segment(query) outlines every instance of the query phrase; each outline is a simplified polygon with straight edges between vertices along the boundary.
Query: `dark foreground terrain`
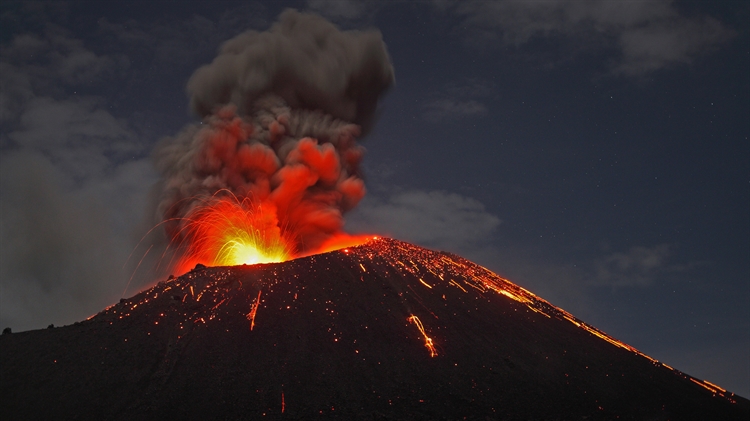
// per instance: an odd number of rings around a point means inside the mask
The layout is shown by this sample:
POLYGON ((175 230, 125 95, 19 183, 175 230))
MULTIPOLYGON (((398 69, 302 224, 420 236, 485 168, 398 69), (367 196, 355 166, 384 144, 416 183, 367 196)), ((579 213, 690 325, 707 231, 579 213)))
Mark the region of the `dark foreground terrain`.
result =
POLYGON ((750 420, 750 401, 656 362, 515 285, 455 255, 430 251, 394 240, 380 239, 358 247, 277 264, 224 268, 200 268, 178 278, 167 280, 82 322, 58 328, 1 335, 0 340, 0 412, 4 420, 62 419, 101 420, 169 419, 176 420, 309 419, 417 420, 500 419, 588 420, 750 420))

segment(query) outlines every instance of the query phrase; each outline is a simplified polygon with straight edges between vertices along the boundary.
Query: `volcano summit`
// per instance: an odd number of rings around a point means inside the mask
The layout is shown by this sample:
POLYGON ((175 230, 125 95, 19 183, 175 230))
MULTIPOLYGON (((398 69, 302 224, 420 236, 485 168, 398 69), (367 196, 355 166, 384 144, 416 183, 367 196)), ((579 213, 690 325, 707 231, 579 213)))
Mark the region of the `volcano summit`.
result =
POLYGON ((9 419, 256 419, 264 416, 276 419, 645 419, 748 419, 750 402, 706 381, 698 380, 652 359, 495 274, 456 255, 432 251, 392 239, 376 238, 363 245, 281 263, 229 267, 197 268, 181 277, 171 278, 72 326, 2 335, 0 341, 2 410, 9 419))

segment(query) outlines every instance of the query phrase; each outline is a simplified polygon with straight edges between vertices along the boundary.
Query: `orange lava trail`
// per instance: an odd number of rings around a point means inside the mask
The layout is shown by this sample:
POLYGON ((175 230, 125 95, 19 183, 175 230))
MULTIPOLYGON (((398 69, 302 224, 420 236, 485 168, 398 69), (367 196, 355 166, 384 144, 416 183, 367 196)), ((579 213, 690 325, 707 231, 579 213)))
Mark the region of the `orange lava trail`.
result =
POLYGON ((420 277, 419 281, 424 285, 430 289, 434 288, 433 287, 427 283, 422 279, 420 277))
POLYGON ((698 385, 710 391, 715 394, 717 391, 717 390, 707 385, 700 381, 690 378, 689 380, 698 385))
POLYGON ((211 308, 211 310, 215 310, 217 308, 226 301, 226 298, 222 299, 221 301, 211 308))
POLYGON ((423 325, 419 318, 415 315, 411 315, 408 319, 409 323, 414 323, 424 337, 425 341, 425 346, 429 349, 431 358, 434 357, 438 354, 434 346, 431 338, 427 336, 423 325))
POLYGON ((254 327, 254 322, 258 308, 260 304, 260 299, 262 291, 263 290, 259 291, 258 296, 255 303, 251 306, 251 310, 250 311, 247 315, 248 320, 250 320, 250 330, 252 331, 254 327))
POLYGON ((726 389, 724 389, 715 384, 712 383, 706 380, 703 380, 703 384, 704 383, 717 389, 724 393, 726 392, 726 389))

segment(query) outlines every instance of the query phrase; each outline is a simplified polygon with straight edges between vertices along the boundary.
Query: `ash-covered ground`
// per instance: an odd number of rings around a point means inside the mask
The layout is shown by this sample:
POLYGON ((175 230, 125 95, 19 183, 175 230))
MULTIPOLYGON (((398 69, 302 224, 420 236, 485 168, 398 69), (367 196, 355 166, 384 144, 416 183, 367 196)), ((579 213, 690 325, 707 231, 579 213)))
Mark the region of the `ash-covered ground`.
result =
POLYGON ((749 419, 750 402, 709 383, 698 380, 647 357, 527 291, 456 255, 431 251, 395 240, 379 239, 357 247, 276 264, 207 268, 200 267, 120 302, 85 321, 70 326, 2 335, 0 342, 2 412, 7 419, 182 419, 186 420, 283 419, 381 419, 385 420, 496 419, 611 420, 749 419))

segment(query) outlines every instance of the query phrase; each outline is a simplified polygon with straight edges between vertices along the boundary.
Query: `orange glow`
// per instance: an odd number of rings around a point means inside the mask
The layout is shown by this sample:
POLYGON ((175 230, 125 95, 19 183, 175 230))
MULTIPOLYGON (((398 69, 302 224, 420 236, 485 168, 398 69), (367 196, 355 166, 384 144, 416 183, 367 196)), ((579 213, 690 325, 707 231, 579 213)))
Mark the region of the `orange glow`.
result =
POLYGON ((450 284, 455 286, 462 290, 464 293, 468 293, 468 291, 455 281, 452 278, 449 283, 450 284))
POLYGON ((361 245, 380 238, 372 235, 352 235, 342 232, 332 234, 317 247, 300 253, 294 230, 289 227, 282 228, 277 216, 276 206, 269 201, 257 202, 247 198, 241 199, 223 189, 211 198, 204 201, 183 220, 184 227, 179 237, 180 244, 175 244, 181 257, 176 264, 175 271, 180 274, 187 273, 199 263, 208 266, 231 266, 281 262, 293 259, 361 245))
POLYGON ((259 290, 257 299, 256 300, 254 304, 252 304, 250 312, 247 315, 248 320, 250 320, 250 330, 252 331, 254 327, 254 323, 258 308, 260 304, 260 299, 262 291, 263 290, 259 290))
POLYGON ((726 389, 724 389, 706 380, 703 380, 703 384, 704 383, 710 386, 715 388, 716 389, 721 391, 722 392, 726 392, 726 389))
POLYGON ((292 254, 292 244, 282 237, 276 218, 276 212, 272 204, 256 204, 247 199, 240 201, 235 196, 222 198, 214 197, 210 202, 192 212, 187 222, 185 236, 187 240, 186 251, 177 266, 178 272, 183 273, 188 271, 197 263, 212 266, 232 266, 236 265, 280 262, 288 260, 292 254))
POLYGON ((718 391, 712 387, 708 385, 703 382, 697 380, 693 378, 689 378, 690 381, 712 392, 712 393, 716 393, 718 391))
POLYGON ((424 327, 422 323, 418 317, 412 314, 408 319, 409 322, 415 324, 420 332, 423 336, 425 341, 425 346, 429 349, 431 358, 434 357, 438 354, 433 344, 433 340, 426 334, 424 327))
MULTIPOLYGON (((314 250, 295 257, 303 257, 311 255, 324 253, 342 249, 346 249, 367 243, 367 242, 379 239, 379 237, 371 235, 353 235, 342 232, 335 234, 325 241, 318 247, 314 250)), ((343 251, 347 252, 350 250, 345 250, 343 251)))

